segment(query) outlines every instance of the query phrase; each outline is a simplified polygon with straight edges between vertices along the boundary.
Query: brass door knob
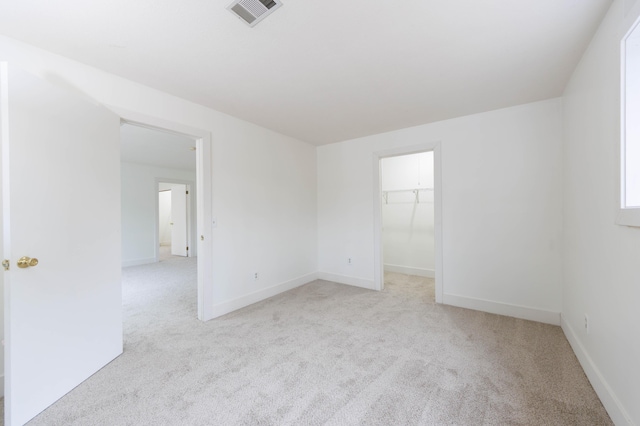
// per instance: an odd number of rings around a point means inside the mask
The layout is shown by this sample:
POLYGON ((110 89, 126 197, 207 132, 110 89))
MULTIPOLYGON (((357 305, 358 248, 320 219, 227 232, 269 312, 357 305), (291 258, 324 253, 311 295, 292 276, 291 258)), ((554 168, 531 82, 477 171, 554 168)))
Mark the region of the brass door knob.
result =
POLYGON ((37 265, 38 265, 38 259, 36 258, 32 258, 25 256, 23 256, 18 260, 17 265, 20 268, 24 268, 33 267, 37 265))

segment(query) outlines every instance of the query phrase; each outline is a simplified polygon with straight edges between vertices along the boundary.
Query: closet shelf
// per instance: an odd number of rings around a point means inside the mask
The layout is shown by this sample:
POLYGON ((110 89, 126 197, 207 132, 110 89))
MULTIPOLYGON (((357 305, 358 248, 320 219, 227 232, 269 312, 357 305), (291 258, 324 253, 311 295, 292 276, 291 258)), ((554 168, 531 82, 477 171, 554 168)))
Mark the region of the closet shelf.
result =
POLYGON ((410 188, 410 189, 388 190, 383 190, 382 193, 383 197, 385 201, 385 204, 388 204, 388 195, 389 193, 412 192, 415 194, 415 201, 416 203, 420 203, 419 195, 420 191, 430 191, 430 192, 434 191, 434 188, 410 188))

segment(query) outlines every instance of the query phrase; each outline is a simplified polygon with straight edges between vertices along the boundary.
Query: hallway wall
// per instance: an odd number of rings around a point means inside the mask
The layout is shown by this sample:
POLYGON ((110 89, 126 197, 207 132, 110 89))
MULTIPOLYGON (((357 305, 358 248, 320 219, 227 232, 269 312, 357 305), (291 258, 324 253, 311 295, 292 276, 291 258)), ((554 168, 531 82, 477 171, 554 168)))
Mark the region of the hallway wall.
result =
MULTIPOLYGON (((155 262, 157 219, 156 220, 158 198, 156 186, 158 178, 184 180, 194 182, 192 189, 195 194, 196 188, 195 184, 196 178, 195 172, 122 162, 121 167, 122 226, 122 263, 125 267, 155 262)), ((196 206, 195 197, 191 197, 191 223, 196 224, 196 206)), ((197 241, 196 226, 191 227, 191 241, 197 241)), ((193 247, 193 256, 197 256, 197 245, 193 244, 190 251, 193 247)))

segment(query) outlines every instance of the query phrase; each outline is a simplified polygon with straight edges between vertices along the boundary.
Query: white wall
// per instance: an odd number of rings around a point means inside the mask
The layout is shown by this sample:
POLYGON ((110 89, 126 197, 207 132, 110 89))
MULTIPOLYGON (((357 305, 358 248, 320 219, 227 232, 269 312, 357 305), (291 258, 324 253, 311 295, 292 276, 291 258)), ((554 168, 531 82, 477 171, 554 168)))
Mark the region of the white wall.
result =
MULTIPOLYGON (((121 167, 122 229, 122 262, 123 266, 139 265, 156 261, 155 253, 156 247, 157 182, 157 178, 193 181, 192 191, 196 191, 195 181, 196 177, 195 172, 122 162, 121 167)), ((196 224, 196 210, 195 197, 191 197, 191 223, 196 224)), ((197 242, 196 227, 192 225, 191 234, 191 242, 197 242)), ((192 243, 193 255, 197 256, 196 245, 192 243)))
POLYGON ((561 156, 561 99, 554 99, 435 123, 324 146, 318 149, 318 233, 319 269, 321 276, 373 288, 374 268, 373 237, 373 152, 441 140, 444 302, 479 309, 559 324, 561 284, 561 227, 562 223, 561 156), (348 257, 353 259, 352 266, 347 263, 348 257))
POLYGON ((613 5, 572 77, 564 93, 564 223, 565 227, 563 303, 562 308, 563 328, 595 388, 616 424, 640 424, 640 310, 638 306, 640 299, 640 229, 615 225, 619 154, 618 150, 620 109, 619 102, 620 43, 625 15, 624 2, 617 0, 613 5), (584 314, 589 316, 590 332, 585 332, 584 325, 584 314))
POLYGON ((6 60, 67 89, 83 94, 101 103, 181 125, 212 132, 212 177, 213 216, 217 218, 217 227, 211 231, 213 271, 213 314, 218 315, 312 280, 317 270, 316 207, 316 147, 297 140, 204 107, 8 38, 0 35, 0 60, 6 60), (253 280, 253 272, 260 272, 259 280, 253 280))
POLYGON ((382 203, 384 271, 398 272, 407 274, 431 277, 435 276, 434 196, 433 190, 434 184, 433 151, 415 154, 385 158, 381 159, 381 191, 390 191, 382 203), (416 196, 412 190, 420 189, 432 189, 418 191, 418 202, 416 202, 416 196))

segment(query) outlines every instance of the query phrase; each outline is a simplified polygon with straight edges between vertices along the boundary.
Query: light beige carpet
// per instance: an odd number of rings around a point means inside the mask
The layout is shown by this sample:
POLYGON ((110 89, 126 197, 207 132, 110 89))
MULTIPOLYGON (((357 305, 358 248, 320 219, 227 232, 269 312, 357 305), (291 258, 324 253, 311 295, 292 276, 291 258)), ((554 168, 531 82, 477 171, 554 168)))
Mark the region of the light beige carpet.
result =
POLYGON ((384 293, 319 280, 205 324, 196 320, 194 259, 172 258, 158 264, 128 268, 124 271, 125 353, 33 420, 30 425, 425 425, 457 424, 462 425, 603 425, 612 424, 558 327, 484 313, 433 304, 432 281, 390 273, 384 293))
POLYGON ((385 272, 384 278, 385 280, 385 293, 396 294, 406 297, 418 299, 425 303, 435 303, 435 279, 390 272, 385 272))

